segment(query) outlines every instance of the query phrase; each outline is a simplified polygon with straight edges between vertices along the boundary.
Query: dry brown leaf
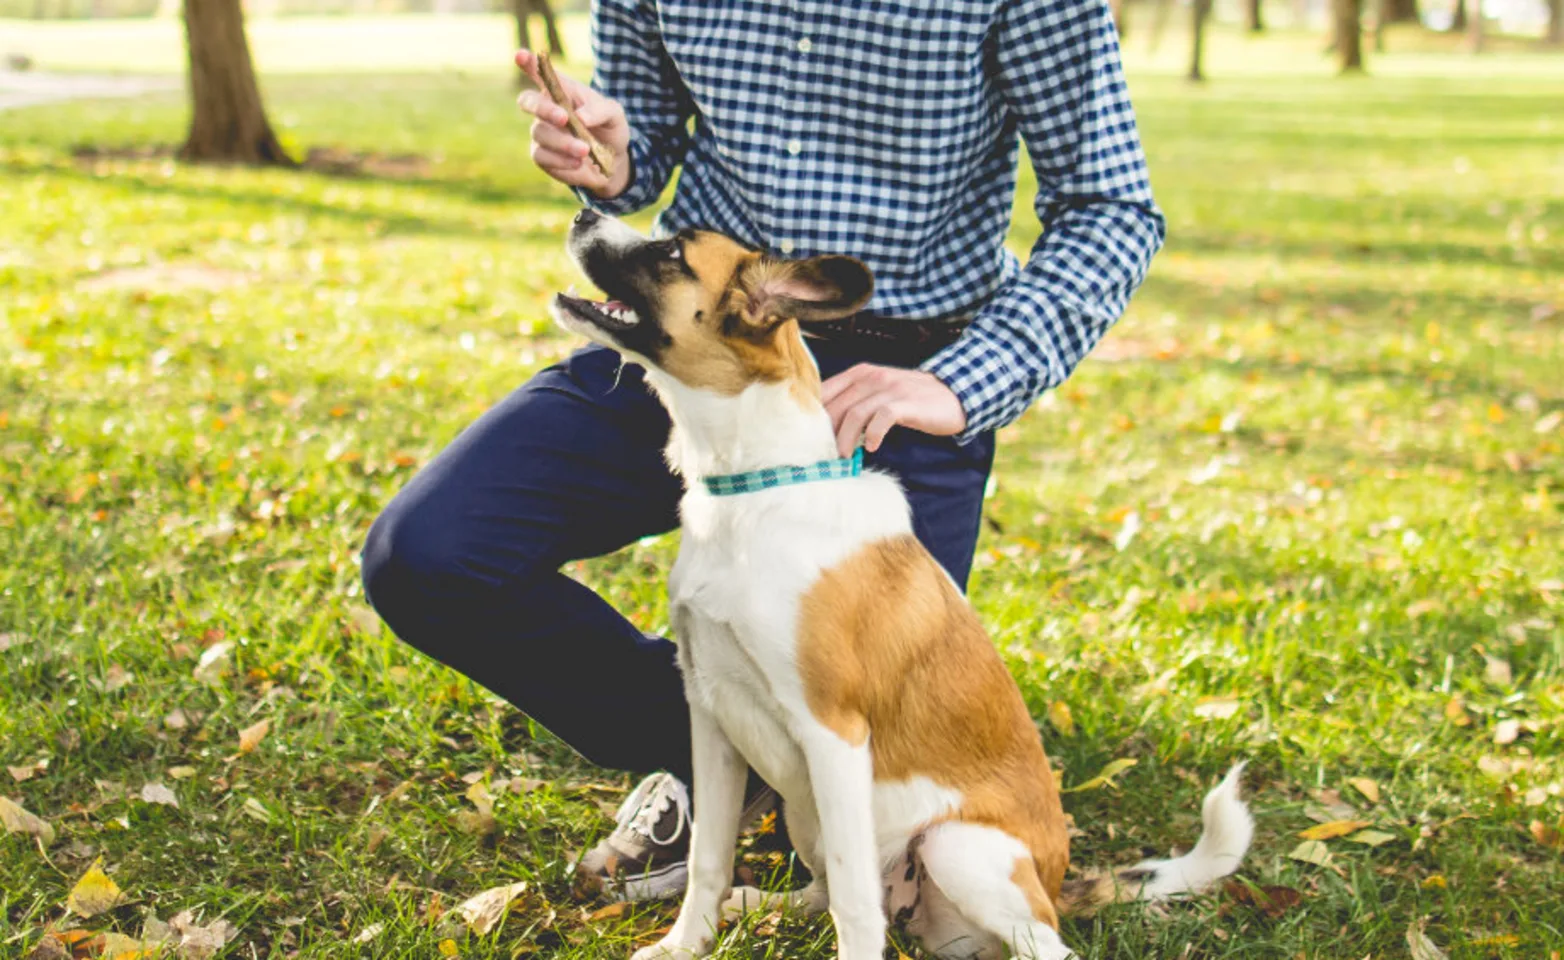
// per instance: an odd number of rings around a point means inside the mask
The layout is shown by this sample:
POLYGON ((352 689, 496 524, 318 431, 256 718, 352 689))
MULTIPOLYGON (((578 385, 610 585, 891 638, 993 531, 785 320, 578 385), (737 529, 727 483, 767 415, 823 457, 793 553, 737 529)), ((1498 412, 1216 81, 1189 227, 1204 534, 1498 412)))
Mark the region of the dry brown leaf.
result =
POLYGON ((1372 803, 1379 804, 1381 795, 1379 786, 1375 780, 1363 777, 1348 778, 1346 782, 1372 803))
POLYGON ((124 901, 124 894, 114 881, 102 870, 100 857, 77 882, 68 895, 66 905, 69 910, 84 918, 90 918, 114 908, 124 901))
POLYGON ((481 935, 489 933, 501 922, 509 905, 527 890, 527 882, 519 882, 486 890, 459 904, 455 909, 472 932, 481 935))
POLYGON ((627 911, 628 905, 623 902, 609 904, 591 913, 587 918, 589 922, 594 922, 622 917, 627 911))
POLYGON ((29 834, 39 839, 45 847, 53 843, 56 835, 53 826, 46 821, 30 813, 18 804, 6 797, 0 796, 0 823, 8 832, 29 834))
MULTIPOLYGON (((1539 820, 1533 820, 1529 823, 1528 831, 1535 841, 1544 846, 1558 850, 1564 850, 1564 837, 1559 828, 1548 825, 1539 820)), ((1564 826, 1564 821, 1561 821, 1561 826, 1564 826)))
POLYGON ((1370 821, 1352 819, 1354 820, 1337 820, 1319 824, 1299 832, 1298 836, 1306 840, 1323 841, 1348 835, 1371 825, 1370 821))
POLYGON ((187 728, 189 724, 188 718, 182 709, 176 708, 164 717, 163 722, 166 727, 171 730, 182 730, 187 728))
POLYGON ((1075 725, 1069 705, 1062 701, 1054 701, 1047 707, 1047 717, 1050 724, 1063 736, 1068 737, 1073 736, 1075 725))
POLYGON ((264 719, 240 732, 239 741, 239 750, 241 754, 248 754, 254 751, 270 731, 270 719, 264 719))
POLYGON ((67 947, 52 935, 46 935, 31 951, 24 956, 22 960, 71 960, 71 954, 67 947))
POLYGON ((205 683, 216 683, 229 670, 227 661, 234 644, 225 641, 213 645, 204 650, 192 674, 195 680, 205 683))
POLYGON ((165 924, 153 915, 149 917, 143 930, 143 938, 150 943, 165 944, 172 947, 180 960, 208 960, 236 937, 238 930, 232 924, 221 918, 205 926, 196 923, 193 910, 185 910, 176 915, 165 924))
POLYGON ((26 766, 7 766, 8 774, 17 782, 24 782, 44 773, 50 764, 47 758, 26 766))
POLYGON ((1444 710, 1444 717, 1457 727, 1464 727, 1471 724, 1471 717, 1467 714, 1463 699, 1457 695, 1449 699, 1445 705, 1444 710))
POLYGON ((1224 893, 1236 902, 1259 910, 1272 919, 1277 919, 1300 904, 1303 898, 1298 890, 1286 886, 1270 885, 1256 888, 1242 881, 1229 879, 1224 885, 1224 893))

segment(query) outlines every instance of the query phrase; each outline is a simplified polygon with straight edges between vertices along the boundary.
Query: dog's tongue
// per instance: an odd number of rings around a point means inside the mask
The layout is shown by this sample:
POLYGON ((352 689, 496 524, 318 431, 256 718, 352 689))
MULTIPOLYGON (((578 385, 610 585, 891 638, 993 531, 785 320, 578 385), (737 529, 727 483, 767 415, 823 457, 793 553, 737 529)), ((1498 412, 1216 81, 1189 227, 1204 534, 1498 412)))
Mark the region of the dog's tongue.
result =
POLYGON ((629 310, 628 306, 616 300, 608 300, 603 302, 602 306, 607 309, 616 310, 629 310))

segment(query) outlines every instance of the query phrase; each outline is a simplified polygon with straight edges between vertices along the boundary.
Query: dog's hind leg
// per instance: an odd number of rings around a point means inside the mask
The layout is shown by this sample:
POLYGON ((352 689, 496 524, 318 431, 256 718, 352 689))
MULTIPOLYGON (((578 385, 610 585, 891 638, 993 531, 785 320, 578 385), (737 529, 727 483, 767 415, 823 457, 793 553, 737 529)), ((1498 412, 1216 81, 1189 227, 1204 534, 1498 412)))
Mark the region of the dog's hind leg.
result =
POLYGON ((928 950, 941 957, 990 957, 999 940, 1020 960, 1068 960, 1075 957, 1058 936, 1056 912, 1039 878, 1029 850, 1018 839, 992 826, 950 821, 927 830, 919 852, 924 868, 937 891, 931 891, 930 914, 918 934, 928 950))
POLYGON ((798 859, 813 875, 812 881, 801 889, 779 893, 764 891, 752 886, 736 887, 723 906, 725 919, 736 919, 748 913, 779 910, 813 916, 826 912, 829 906, 829 897, 819 852, 819 823, 812 804, 788 802, 783 806, 788 835, 798 859))
POLYGON ((690 702, 695 815, 688 866, 689 878, 683 905, 673 926, 663 941, 638 951, 631 960, 690 960, 707 955, 714 946, 724 898, 729 890, 748 766, 706 708, 690 702))

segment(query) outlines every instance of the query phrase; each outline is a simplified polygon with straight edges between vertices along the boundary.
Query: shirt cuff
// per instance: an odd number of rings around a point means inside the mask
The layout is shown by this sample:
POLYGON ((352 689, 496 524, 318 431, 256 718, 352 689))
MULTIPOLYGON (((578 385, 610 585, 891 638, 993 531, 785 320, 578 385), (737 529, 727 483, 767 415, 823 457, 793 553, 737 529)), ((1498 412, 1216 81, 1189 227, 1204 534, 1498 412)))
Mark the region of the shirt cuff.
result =
POLYGON ((1019 315, 1024 307, 994 301, 955 342, 923 363, 919 368, 935 376, 956 395, 966 416, 967 426, 955 439, 964 445, 984 433, 1004 426, 1019 418, 1042 391, 1059 379, 1050 375, 1055 362, 1051 350, 1037 340, 1041 323, 1019 315))

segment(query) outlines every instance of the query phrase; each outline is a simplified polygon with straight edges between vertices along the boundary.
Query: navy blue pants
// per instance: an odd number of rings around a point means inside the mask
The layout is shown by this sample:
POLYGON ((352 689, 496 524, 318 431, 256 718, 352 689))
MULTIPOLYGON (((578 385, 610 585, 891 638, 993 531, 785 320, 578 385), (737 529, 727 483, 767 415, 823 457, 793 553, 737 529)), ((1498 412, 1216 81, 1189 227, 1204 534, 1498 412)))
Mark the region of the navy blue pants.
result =
MULTIPOLYGON (((641 538, 676 528, 682 484, 662 460, 670 421, 637 366, 620 367, 618 354, 594 345, 539 373, 475 422, 402 489, 372 526, 362 556, 367 598, 400 639, 500 695, 598 765, 643 773, 665 769, 687 779, 691 768, 688 715, 670 641, 646 636, 588 588, 558 571, 566 562, 607 554, 641 538)), ((960 446, 952 440, 896 428, 866 464, 897 475, 911 499, 916 535, 960 585, 966 583, 978 534, 983 494, 993 455, 992 434, 960 446)), ((820 344, 814 351, 826 378, 849 367, 856 359, 820 344)))

